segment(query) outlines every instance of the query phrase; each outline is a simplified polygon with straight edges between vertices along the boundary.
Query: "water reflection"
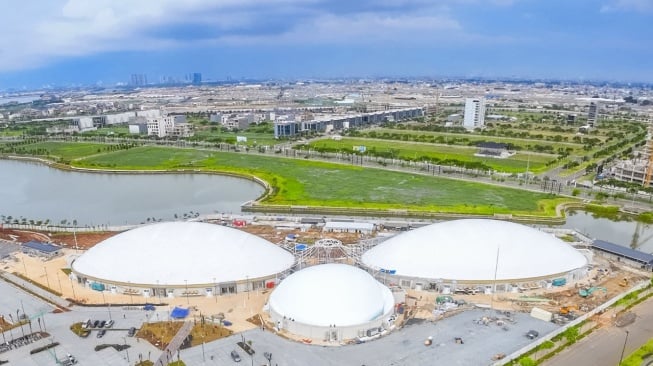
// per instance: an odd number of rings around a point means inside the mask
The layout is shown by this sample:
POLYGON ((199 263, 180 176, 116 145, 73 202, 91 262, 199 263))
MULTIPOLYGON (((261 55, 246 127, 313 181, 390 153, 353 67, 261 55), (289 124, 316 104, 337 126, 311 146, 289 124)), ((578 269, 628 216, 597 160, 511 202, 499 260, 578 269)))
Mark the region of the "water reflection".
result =
POLYGON ((618 221, 613 220, 583 211, 572 211, 567 213, 567 223, 562 227, 575 229, 586 234, 590 237, 596 239, 600 239, 648 253, 653 253, 653 225, 637 222, 631 218, 625 215, 620 216, 618 221))

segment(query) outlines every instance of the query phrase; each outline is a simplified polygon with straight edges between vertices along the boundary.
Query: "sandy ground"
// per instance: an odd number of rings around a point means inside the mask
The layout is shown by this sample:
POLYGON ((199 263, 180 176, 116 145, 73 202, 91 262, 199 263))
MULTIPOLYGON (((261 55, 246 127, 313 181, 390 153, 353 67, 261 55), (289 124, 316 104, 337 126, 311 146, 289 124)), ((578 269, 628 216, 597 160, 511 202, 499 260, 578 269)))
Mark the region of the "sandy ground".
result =
MULTIPOLYGON (((38 257, 33 257, 20 253, 15 254, 16 261, 3 262, 2 268, 6 271, 23 275, 42 285, 62 294, 63 298, 73 299, 81 303, 94 304, 110 303, 115 304, 143 304, 147 302, 160 303, 158 298, 146 298, 134 295, 114 294, 108 291, 100 292, 85 287, 70 279, 62 269, 69 268, 69 259, 83 252, 72 249, 64 249, 65 255, 49 260, 44 260, 38 257)), ((167 304, 171 311, 175 306, 192 307, 191 316, 199 317, 200 313, 209 316, 223 313, 226 319, 234 324, 228 328, 235 332, 256 328, 256 325, 245 320, 261 312, 270 292, 264 290, 244 293, 207 298, 198 296, 171 298, 162 298, 161 302, 167 304)), ((117 307, 115 311, 119 312, 122 308, 117 307)))

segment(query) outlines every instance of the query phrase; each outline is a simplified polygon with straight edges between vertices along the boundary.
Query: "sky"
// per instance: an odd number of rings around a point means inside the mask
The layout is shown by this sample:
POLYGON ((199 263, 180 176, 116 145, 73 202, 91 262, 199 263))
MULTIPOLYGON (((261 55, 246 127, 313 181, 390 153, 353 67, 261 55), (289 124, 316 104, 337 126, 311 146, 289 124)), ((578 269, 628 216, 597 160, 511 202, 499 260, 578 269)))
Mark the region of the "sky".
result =
POLYGON ((106 85, 129 81, 131 73, 146 74, 150 82, 159 81, 163 75, 182 78, 187 73, 201 72, 204 80, 332 78, 347 77, 502 77, 653 82, 653 0, 290 0, 0 0, 0 88, 30 88, 48 85, 101 84, 106 85))

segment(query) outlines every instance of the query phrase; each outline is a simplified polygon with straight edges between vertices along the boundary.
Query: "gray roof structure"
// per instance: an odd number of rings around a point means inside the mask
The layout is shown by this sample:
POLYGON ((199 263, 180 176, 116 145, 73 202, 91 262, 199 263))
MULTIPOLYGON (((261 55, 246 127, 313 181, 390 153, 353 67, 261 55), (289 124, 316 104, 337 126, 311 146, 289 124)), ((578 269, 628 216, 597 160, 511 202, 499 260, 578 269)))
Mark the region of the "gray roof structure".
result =
POLYGON ((609 242, 601 240, 594 240, 591 246, 595 249, 619 256, 627 259, 651 266, 653 265, 653 255, 635 250, 628 247, 623 246, 609 242))

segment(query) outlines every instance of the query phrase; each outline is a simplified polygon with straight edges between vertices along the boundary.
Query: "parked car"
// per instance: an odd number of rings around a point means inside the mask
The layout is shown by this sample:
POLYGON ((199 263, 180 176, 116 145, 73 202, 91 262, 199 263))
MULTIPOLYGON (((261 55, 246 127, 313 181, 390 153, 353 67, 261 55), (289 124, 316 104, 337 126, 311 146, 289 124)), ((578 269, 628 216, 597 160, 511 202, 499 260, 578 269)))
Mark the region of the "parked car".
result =
POLYGON ((104 326, 104 328, 111 328, 114 324, 115 322, 113 320, 109 320, 104 326))
POLYGON ((136 332, 136 328, 135 327, 131 327, 128 331, 127 335, 130 337, 133 337, 134 336, 136 332))
POLYGON ((90 319, 85 319, 81 324, 83 329, 89 328, 91 324, 92 324, 90 319))
POLYGON ((533 339, 537 338, 539 336, 539 332, 538 332, 534 330, 530 330, 526 333, 526 337, 532 340, 533 339))
POLYGON ((104 327, 106 323, 105 319, 104 321, 103 319, 98 326, 100 328, 104 328, 104 327))
POLYGON ((232 350, 230 354, 231 357, 234 362, 240 362, 241 360, 241 358, 237 351, 233 350, 232 350))
POLYGON ((97 338, 102 338, 106 333, 106 329, 102 329, 98 331, 97 338))
POLYGON ((100 322, 99 320, 95 320, 93 323, 92 327, 95 328, 97 328, 99 326, 100 322))

